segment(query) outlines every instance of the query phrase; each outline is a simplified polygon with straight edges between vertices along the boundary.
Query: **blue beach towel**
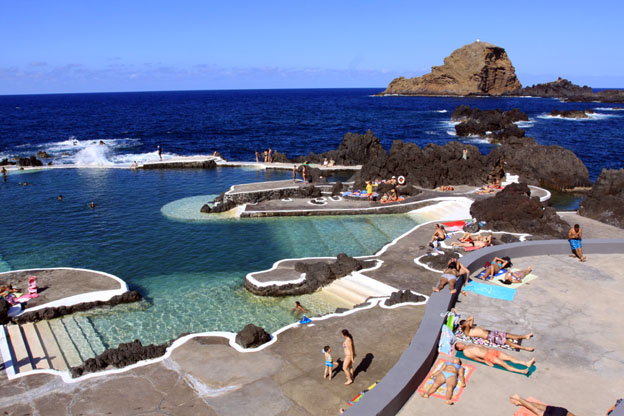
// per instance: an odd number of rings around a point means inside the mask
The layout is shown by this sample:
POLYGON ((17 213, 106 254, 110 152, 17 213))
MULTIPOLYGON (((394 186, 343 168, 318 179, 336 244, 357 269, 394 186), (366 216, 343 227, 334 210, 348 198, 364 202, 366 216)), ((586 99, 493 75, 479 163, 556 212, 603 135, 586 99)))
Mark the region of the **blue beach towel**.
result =
MULTIPOLYGON (((507 270, 508 269, 503 269, 499 270, 495 275, 494 273, 494 277, 504 276, 506 274, 507 270)), ((475 277, 480 279, 483 280, 483 276, 486 274, 486 270, 484 270, 481 272, 476 276, 475 277)), ((491 277, 490 279, 487 280, 491 280, 491 277)))
POLYGON ((516 289, 501 286, 486 284, 474 281, 470 282, 464 286, 464 291, 471 291, 475 293, 480 295, 503 300, 513 301, 516 291, 516 289))

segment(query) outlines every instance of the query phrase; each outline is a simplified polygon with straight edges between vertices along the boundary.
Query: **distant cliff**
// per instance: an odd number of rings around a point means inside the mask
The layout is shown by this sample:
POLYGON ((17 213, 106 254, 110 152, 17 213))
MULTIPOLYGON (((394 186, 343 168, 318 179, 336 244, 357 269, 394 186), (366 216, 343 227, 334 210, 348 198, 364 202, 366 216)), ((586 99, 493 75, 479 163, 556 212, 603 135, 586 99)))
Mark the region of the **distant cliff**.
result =
POLYGON ((581 87, 573 83, 566 79, 559 77, 556 81, 530 86, 513 91, 504 95, 541 97, 562 99, 567 101, 584 102, 589 102, 596 101, 614 103, 624 103, 624 90, 604 90, 597 92, 593 92, 592 88, 585 86, 581 87))
POLYGON ((407 79, 403 77, 395 78, 380 95, 392 94, 411 95, 462 95, 479 94, 500 95, 521 89, 522 87, 515 74, 515 70, 504 49, 488 43, 477 41, 456 50, 444 60, 444 65, 432 67, 432 72, 419 77, 407 79))

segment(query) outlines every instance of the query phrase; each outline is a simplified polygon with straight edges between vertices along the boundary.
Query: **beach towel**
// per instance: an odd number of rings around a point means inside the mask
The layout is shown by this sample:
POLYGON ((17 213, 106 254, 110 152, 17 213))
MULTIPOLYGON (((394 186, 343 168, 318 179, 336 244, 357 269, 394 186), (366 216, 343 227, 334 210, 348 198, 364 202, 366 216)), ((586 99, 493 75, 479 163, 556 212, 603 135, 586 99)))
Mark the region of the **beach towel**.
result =
POLYGON ((445 222, 441 224, 444 225, 445 229, 450 232, 463 230, 463 228, 466 224, 466 222, 462 220, 459 221, 445 222))
MULTIPOLYGON (((515 412, 513 416, 534 416, 536 415, 532 412, 521 406, 519 406, 517 411, 515 412)), ((543 402, 536 399, 532 397, 528 397, 526 401, 530 401, 541 404, 545 405, 547 404, 543 402)))
MULTIPOLYGON (((493 368, 499 369, 513 374, 524 375, 528 377, 534 372, 536 368, 535 364, 534 364, 529 368, 529 372, 526 375, 521 373, 511 372, 500 366, 495 364, 493 368)), ((478 361, 468 358, 464 355, 462 351, 457 351, 456 356, 463 360, 467 360, 471 361, 478 362, 478 361)), ((506 362, 512 367, 514 367, 518 369, 525 369, 526 367, 519 364, 515 364, 510 362, 506 362)), ((482 364, 487 366, 487 364, 480 363, 482 364)))
POLYGON ((350 406, 353 406, 353 404, 358 402, 362 397, 363 395, 374 388, 378 382, 376 382, 374 383, 366 389, 361 392, 351 400, 347 401, 350 406))
MULTIPOLYGON (((481 338, 467 336, 460 328, 454 334, 457 341, 464 342, 469 342, 473 344, 480 345, 487 347, 496 347, 511 350, 515 350, 515 349, 506 344, 501 346, 502 345, 493 345, 489 340, 481 338)), ((522 340, 512 340, 513 343, 520 345, 522 340)))
POLYGON ((438 352, 443 353, 448 355, 452 355, 452 347, 455 341, 455 336, 450 328, 445 324, 442 327, 442 329, 439 344, 438 352))
MULTIPOLYGON (((507 270, 505 267, 504 269, 498 270, 500 271, 494 274, 494 278, 498 277, 503 276, 506 274, 507 270)), ((486 270, 484 270, 477 275, 474 277, 482 280, 484 280, 483 277, 486 273, 486 270)), ((491 280, 491 278, 487 280, 491 280)))
POLYGON ((307 324, 311 322, 311 319, 304 315, 300 321, 298 322, 301 324, 307 324))
MULTIPOLYGON (((474 251, 482 248, 484 247, 470 246, 468 247, 463 247, 464 251, 467 252, 474 251)), ((485 272, 480 273, 480 275, 486 274, 485 273, 485 272)))
MULTIPOLYGON (((503 283, 504 279, 504 274, 502 277, 498 277, 492 280, 492 282, 500 286, 502 286, 515 289, 523 285, 532 281, 538 277, 538 276, 532 273, 531 273, 524 277, 524 279, 519 283, 515 283, 507 284, 503 283)), ((512 269, 512 271, 520 271, 517 269, 512 269)))
POLYGON ((472 281, 464 286, 463 290, 473 292, 480 295, 485 296, 492 298, 504 300, 509 301, 513 301, 515 295, 516 289, 501 286, 486 284, 474 281, 472 281))
MULTIPOLYGON (((425 393, 427 390, 433 383, 431 376, 434 372, 440 369, 449 358, 447 357, 438 357, 435 363, 425 379, 418 389, 418 393, 425 393)), ((464 369, 464 376, 467 384, 469 378, 475 370, 475 365, 463 363, 462 366, 464 369)), ((446 400, 446 384, 441 385, 430 397, 437 397, 446 400)), ((461 388, 456 384, 451 399, 452 402, 457 402, 459 399, 465 388, 462 384, 461 388)))

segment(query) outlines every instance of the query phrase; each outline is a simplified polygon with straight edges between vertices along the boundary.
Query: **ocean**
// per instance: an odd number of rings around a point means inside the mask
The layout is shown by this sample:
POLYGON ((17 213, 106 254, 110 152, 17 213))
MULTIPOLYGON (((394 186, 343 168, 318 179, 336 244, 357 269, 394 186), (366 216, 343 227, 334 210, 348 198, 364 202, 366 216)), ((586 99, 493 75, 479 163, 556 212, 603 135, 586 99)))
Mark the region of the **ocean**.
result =
MULTIPOLYGON (((564 103, 551 99, 519 98, 374 97, 375 89, 321 89, 317 90, 263 90, 0 96, 0 157, 30 156, 41 150, 49 154, 54 164, 84 164, 102 169, 66 169, 10 173, 7 182, 0 182, 0 271, 42 267, 78 267, 104 271, 121 277, 145 297, 140 303, 82 313, 106 348, 138 338, 145 343, 162 343, 186 332, 237 331, 250 321, 273 331, 293 321, 290 311, 294 298, 263 298, 251 295, 242 287, 247 273, 268 268, 282 258, 373 254, 385 244, 423 221, 410 214, 348 217, 231 219, 199 216, 199 207, 234 184, 289 178, 290 173, 242 168, 219 168, 212 170, 135 171, 107 168, 158 159, 155 146, 162 145, 165 156, 209 154, 216 150, 229 160, 254 160, 254 152, 270 147, 291 156, 336 149, 345 133, 372 130, 387 149, 398 139, 423 145, 456 140, 450 116, 455 106, 466 104, 484 109, 518 107, 531 118, 520 125, 541 144, 557 144, 573 150, 586 164, 594 180, 603 167, 619 168, 623 159, 624 113, 614 105, 595 103, 564 103), (589 107, 597 112, 586 120, 563 120, 546 115, 554 109, 583 109, 589 107), (92 210, 86 205, 93 200, 97 206, 92 210)), ((312 296, 300 298, 314 313, 327 313, 335 307, 312 296)), ((579 200, 555 194, 558 208, 573 206, 579 200)), ((473 137, 465 140, 487 153, 491 145, 473 137)))

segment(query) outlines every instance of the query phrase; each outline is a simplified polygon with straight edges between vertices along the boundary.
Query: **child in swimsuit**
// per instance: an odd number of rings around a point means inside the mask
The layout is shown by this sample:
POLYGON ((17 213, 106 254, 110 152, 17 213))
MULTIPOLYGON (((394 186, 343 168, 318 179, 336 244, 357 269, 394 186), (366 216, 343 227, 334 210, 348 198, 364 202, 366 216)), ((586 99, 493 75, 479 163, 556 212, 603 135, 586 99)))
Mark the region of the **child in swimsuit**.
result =
POLYGON ((324 371, 324 378, 329 378, 330 381, 332 379, 333 371, 333 366, 334 364, 333 359, 331 355, 331 350, 329 346, 325 346, 323 349, 324 354, 325 358, 324 371))

